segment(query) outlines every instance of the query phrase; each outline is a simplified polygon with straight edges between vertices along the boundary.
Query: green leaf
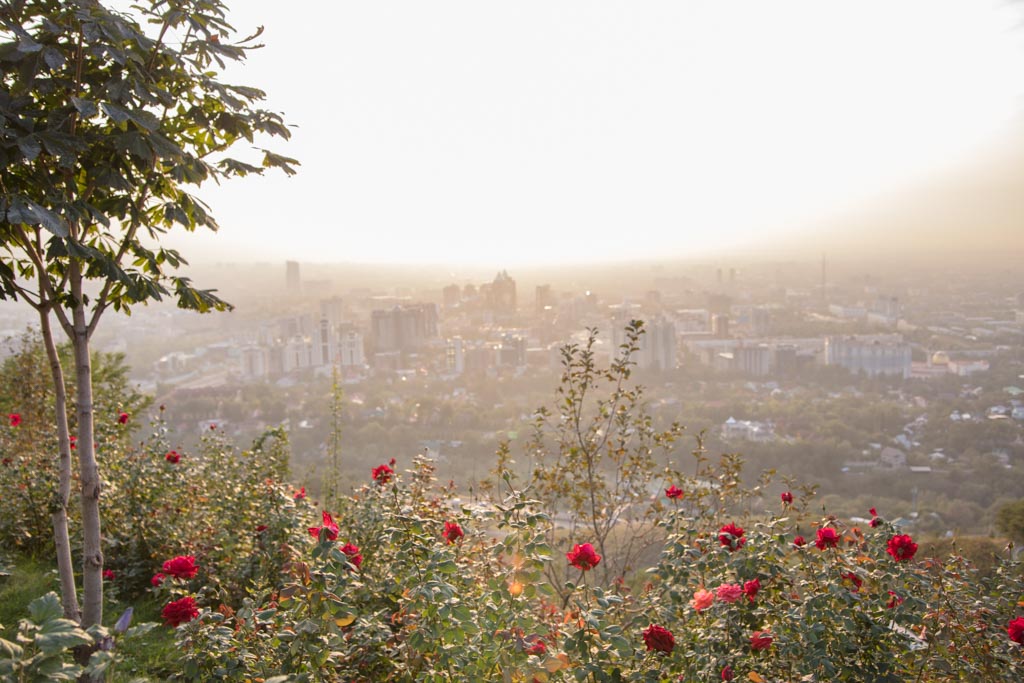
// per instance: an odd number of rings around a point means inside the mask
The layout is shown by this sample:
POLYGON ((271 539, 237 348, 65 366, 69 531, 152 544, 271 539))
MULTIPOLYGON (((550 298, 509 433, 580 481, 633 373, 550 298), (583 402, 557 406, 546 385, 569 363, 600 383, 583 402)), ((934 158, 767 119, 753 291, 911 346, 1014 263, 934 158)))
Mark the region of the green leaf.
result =
POLYGON ((23 653, 23 649, 20 645, 0 638, 0 658, 13 659, 20 659, 23 653))
POLYGON ((118 124, 123 123, 131 119, 130 113, 126 110, 114 104, 104 102, 100 104, 100 107, 107 116, 113 121, 118 124))
POLYGON ((71 97, 72 103, 83 119, 90 119, 96 116, 99 112, 97 104, 92 101, 76 97, 71 97))
POLYGON ((43 58, 46 63, 52 70, 56 70, 64 66, 66 60, 62 53, 54 48, 48 46, 43 52, 43 58))
POLYGON ((47 654, 52 654, 81 645, 92 644, 93 639, 74 622, 63 618, 47 620, 33 639, 40 650, 47 654))
POLYGON ((19 149, 25 157, 27 161, 32 161, 38 156, 42 149, 42 147, 35 135, 29 135, 17 139, 17 145, 19 149))
POLYGON ((63 611, 58 597, 56 593, 52 591, 32 601, 28 607, 29 613, 35 623, 40 624, 52 619, 58 619, 62 617, 63 611))

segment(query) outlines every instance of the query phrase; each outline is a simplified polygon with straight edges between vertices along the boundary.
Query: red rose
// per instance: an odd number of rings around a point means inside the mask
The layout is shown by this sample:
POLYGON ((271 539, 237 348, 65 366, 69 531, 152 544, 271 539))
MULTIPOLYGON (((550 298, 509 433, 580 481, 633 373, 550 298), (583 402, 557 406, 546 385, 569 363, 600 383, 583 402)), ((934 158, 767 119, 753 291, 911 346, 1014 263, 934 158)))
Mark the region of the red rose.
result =
POLYGON ((350 543, 347 543, 339 549, 348 557, 349 562, 356 567, 359 568, 362 562, 363 558, 358 547, 350 543))
POLYGON ((788 491, 781 493, 781 499, 783 503, 788 505, 793 503, 794 498, 792 493, 788 491))
POLYGON ((909 535, 895 535, 888 540, 886 552, 892 556, 896 561, 907 561, 912 559, 916 553, 918 546, 909 535))
POLYGON ((306 498, 306 491, 304 485, 301 489, 295 492, 293 497, 295 501, 302 500, 306 498))
POLYGON ((446 521, 444 525, 443 537, 446 539, 449 544, 452 544, 463 537, 464 533, 460 525, 454 522, 446 521))
POLYGON ((647 629, 642 632, 642 636, 648 651, 656 651, 663 652, 667 654, 671 653, 674 648, 675 643, 673 634, 662 626, 651 624, 647 629))
POLYGON ((673 485, 665 490, 665 495, 670 499, 675 500, 683 497, 684 493, 683 491, 674 485, 673 485))
POLYGON ((878 517, 874 517, 870 520, 869 524, 871 528, 876 528, 881 524, 882 520, 878 517))
POLYGON ((102 577, 104 581, 112 581, 115 579, 116 575, 114 571, 109 569, 104 569, 102 572, 102 577))
POLYGON ((190 579, 195 577, 198 571, 198 567, 195 563, 195 556, 179 556, 165 562, 162 567, 164 573, 169 576, 182 579, 190 579))
POLYGON ((565 554, 571 565, 581 570, 585 571, 597 566, 601 560, 601 556, 597 554, 591 543, 587 543, 574 545, 573 549, 565 554))
POLYGON ((745 583, 743 589, 745 596, 746 594, 750 602, 754 601, 761 587, 759 577, 745 583))
POLYGON ((71 436, 69 437, 70 445, 70 449, 74 451, 77 447, 77 437, 75 436, 71 436))
POLYGON ((873 507, 869 509, 869 514, 873 516, 877 516, 877 512, 875 507, 873 507))
POLYGON ((750 644, 752 649, 756 651, 764 650, 770 648, 773 642, 773 638, 769 631, 754 631, 750 638, 750 644))
POLYGON ((375 482, 380 485, 383 485, 389 482, 393 474, 393 469, 386 464, 382 464, 372 469, 372 477, 375 482))
POLYGON ((844 572, 840 574, 844 583, 848 582, 852 585, 851 592, 858 592, 863 584, 863 580, 853 572, 844 572))
POLYGON ((899 595, 893 591, 889 590, 888 593, 890 598, 886 605, 887 609, 893 609, 904 602, 904 598, 899 595))
POLYGON ((819 550, 824 550, 828 548, 833 548, 837 547, 839 541, 839 537, 836 531, 832 528, 819 528, 817 532, 817 539, 815 543, 819 550))
POLYGON ((1024 617, 1017 617, 1009 622, 1007 629, 1007 633, 1011 641, 1024 645, 1024 617))
POLYGON ((732 681, 735 677, 731 666, 727 665, 722 669, 720 677, 722 681, 732 681))
POLYGON ((321 535, 321 531, 326 532, 326 538, 330 541, 335 541, 339 533, 339 527, 334 521, 330 513, 323 511, 322 516, 323 523, 322 526, 307 528, 310 535, 319 540, 321 535))
POLYGON ((151 579, 151 586, 157 587, 161 585, 163 581, 166 577, 166 575, 162 573, 156 573, 151 579))
POLYGON ((719 540, 721 545, 728 548, 732 552, 739 549, 745 544, 744 531, 741 527, 736 526, 733 522, 720 528, 719 535, 719 540))
POLYGON ((127 423, 129 419, 129 414, 125 412, 121 412, 117 419, 119 423, 123 425, 127 423))
POLYGON ((545 643, 540 639, 536 639, 532 644, 527 647, 525 651, 529 654, 540 656, 542 656, 546 653, 547 649, 545 643))
POLYGON ((165 460, 172 464, 177 464, 180 460, 180 454, 173 449, 165 454, 165 460))
POLYGON ((802 547, 806 545, 806 541, 802 535, 798 535, 794 537, 793 544, 796 547, 802 547))
POLYGON ((20 414, 16 413, 12 413, 8 415, 9 421, 9 425, 12 427, 17 427, 21 425, 22 419, 20 414))
POLYGON ((194 598, 188 596, 169 603, 162 610, 161 615, 167 625, 172 627, 176 627, 183 623, 187 623, 194 619, 199 615, 194 598))
POLYGON ((256 533, 261 533, 267 530, 268 526, 264 524, 259 524, 255 529, 256 533))

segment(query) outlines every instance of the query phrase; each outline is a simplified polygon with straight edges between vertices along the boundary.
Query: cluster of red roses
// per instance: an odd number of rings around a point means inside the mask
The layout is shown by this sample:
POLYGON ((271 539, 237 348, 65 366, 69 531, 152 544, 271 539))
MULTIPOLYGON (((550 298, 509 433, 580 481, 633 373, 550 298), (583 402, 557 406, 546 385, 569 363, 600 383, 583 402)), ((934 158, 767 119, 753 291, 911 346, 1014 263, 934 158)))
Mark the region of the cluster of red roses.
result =
MULTIPOLYGON (((656 651, 669 654, 673 651, 675 644, 674 636, 671 631, 659 625, 652 624, 642 632, 642 637, 648 651, 656 651)), ((751 649, 755 651, 765 650, 771 647, 774 640, 769 630, 758 630, 751 633, 749 640, 751 649)), ((731 667, 727 665, 723 669, 721 675, 722 680, 728 681, 734 679, 731 667)))
POLYGON ((371 474, 373 479, 377 484, 382 486, 388 483, 394 474, 393 468, 396 462, 395 458, 391 458, 388 464, 382 464, 372 469, 371 474))
MULTIPOLYGON (((178 556, 164 562, 162 566, 162 571, 155 574, 150 581, 155 588, 161 586, 167 578, 178 579, 193 579, 197 574, 199 569, 194 556, 178 556)), ((171 602, 163 608, 161 615, 167 625, 173 628, 197 618, 199 614, 195 600, 192 596, 187 596, 171 602)))

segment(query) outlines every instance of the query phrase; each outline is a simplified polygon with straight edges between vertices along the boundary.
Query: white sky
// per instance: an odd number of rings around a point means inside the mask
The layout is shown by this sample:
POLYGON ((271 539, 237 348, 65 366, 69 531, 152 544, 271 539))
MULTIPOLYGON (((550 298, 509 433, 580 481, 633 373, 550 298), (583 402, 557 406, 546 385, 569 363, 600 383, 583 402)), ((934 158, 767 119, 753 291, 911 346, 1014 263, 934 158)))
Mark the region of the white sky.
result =
POLYGON ((516 264, 687 255, 805 228, 810 222, 952 167, 997 135, 1019 111, 1024 80, 1024 31, 1017 30, 1022 6, 979 0, 736 1, 431 1, 230 0, 232 22, 243 34, 265 24, 265 44, 230 81, 264 88, 273 107, 299 128, 280 152, 303 162, 299 176, 239 180, 203 191, 223 227, 219 234, 173 240, 193 262, 221 259, 516 264))

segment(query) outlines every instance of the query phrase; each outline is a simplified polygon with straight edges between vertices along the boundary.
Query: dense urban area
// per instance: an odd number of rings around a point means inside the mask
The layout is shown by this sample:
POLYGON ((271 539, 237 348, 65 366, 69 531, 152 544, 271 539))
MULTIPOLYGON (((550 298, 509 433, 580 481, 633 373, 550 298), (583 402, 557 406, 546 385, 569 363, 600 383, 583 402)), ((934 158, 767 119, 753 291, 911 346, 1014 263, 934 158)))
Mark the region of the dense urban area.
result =
MULTIPOLYGON (((101 350, 124 353, 139 390, 154 397, 151 419, 160 414, 171 434, 184 448, 212 430, 244 440, 270 426, 285 425, 290 435, 296 474, 315 485, 338 462, 342 481, 362 481, 369 466, 392 457, 402 460, 421 452, 438 460, 440 476, 455 478, 468 490, 491 471, 499 443, 509 441, 513 456, 528 436, 534 410, 551 403, 559 377, 562 345, 583 342, 590 327, 598 330, 598 364, 610 362, 631 319, 645 322, 633 378, 647 389, 648 408, 657 423, 682 422, 691 438, 679 442, 672 459, 684 469, 700 434, 707 453, 742 453, 752 474, 765 467, 817 487, 826 511, 855 517, 882 503, 911 527, 932 534, 992 533, 994 511, 1024 489, 1024 279, 1008 269, 831 263, 826 255, 816 262, 662 265, 493 273, 288 263, 220 266, 199 272, 199 281, 220 288, 237 309, 230 313, 200 316, 163 305, 136 308, 130 317, 113 317, 96 343, 101 350)), ((4 307, 0 325, 5 337, 17 338, 31 320, 17 307, 4 307)))

